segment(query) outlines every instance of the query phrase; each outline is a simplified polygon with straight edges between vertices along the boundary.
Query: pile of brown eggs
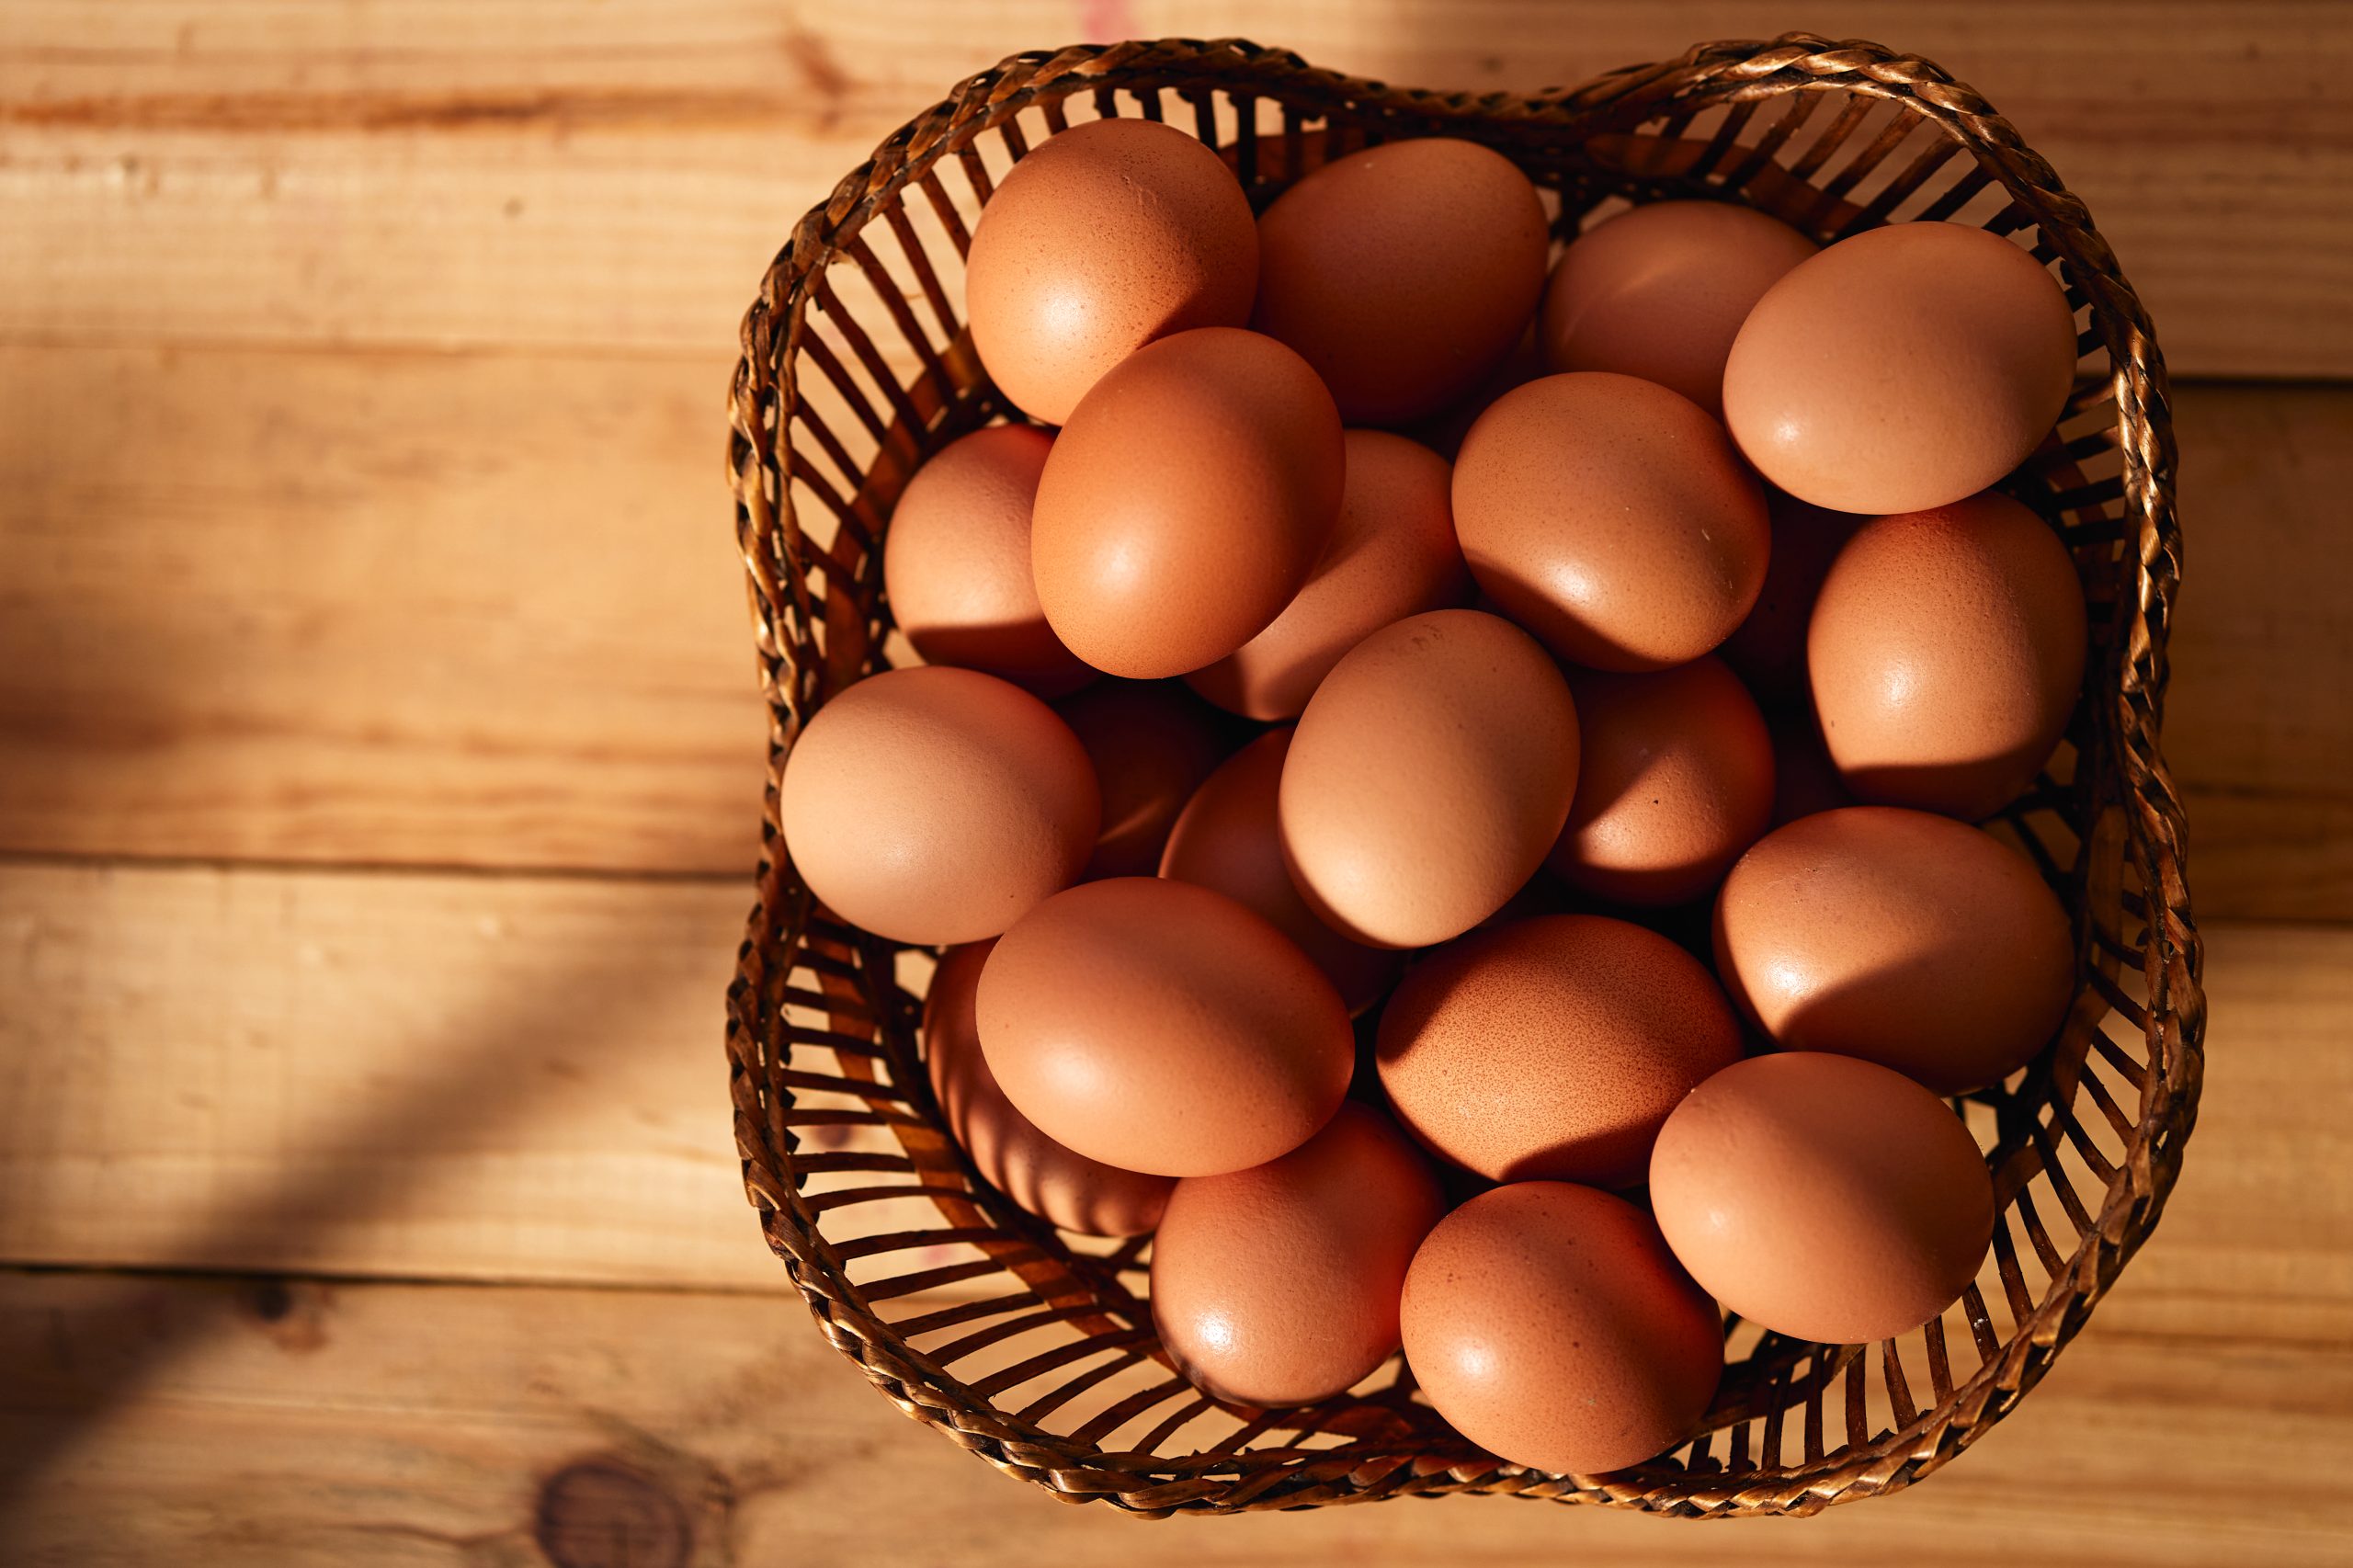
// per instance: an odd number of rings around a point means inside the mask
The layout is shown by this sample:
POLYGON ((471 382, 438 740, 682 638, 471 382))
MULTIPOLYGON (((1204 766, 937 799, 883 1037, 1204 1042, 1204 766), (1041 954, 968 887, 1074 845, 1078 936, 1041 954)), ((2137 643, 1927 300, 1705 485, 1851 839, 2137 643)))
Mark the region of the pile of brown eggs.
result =
POLYGON ((911 479, 887 533, 884 583, 897 624, 926 663, 863 678, 811 719, 784 771, 781 826, 801 877, 839 917, 905 944, 944 947, 924 1019, 933 1086, 976 1168, 1017 1204, 1063 1228, 1112 1236, 1153 1232, 1152 1307, 1170 1356, 1204 1392, 1245 1406, 1295 1405, 1347 1391, 1403 1346, 1426 1397, 1472 1442, 1542 1471, 1606 1471, 1688 1437, 1720 1381, 1726 1312, 1806 1341, 1870 1342, 1943 1312, 1977 1272, 1995 1214, 1986 1165, 1945 1096, 1995 1084, 2029 1062, 2063 1021, 2075 979, 2069 915, 2023 856, 1972 824, 2025 790, 2060 738, 2084 669, 2086 617, 2072 560, 2051 528, 1995 485, 2052 430, 2075 374, 2076 332, 2058 283, 2024 248, 1978 229, 1928 222, 1869 231, 1825 249, 1756 211, 1702 200, 1639 206, 1574 238, 1547 278, 1549 223, 1531 182, 1498 153, 1445 138, 1378 145, 1308 175, 1256 216, 1223 158, 1175 129, 1109 119, 1052 136, 1006 177, 973 235, 965 286, 974 347, 1004 397, 1032 417, 957 439, 911 479))

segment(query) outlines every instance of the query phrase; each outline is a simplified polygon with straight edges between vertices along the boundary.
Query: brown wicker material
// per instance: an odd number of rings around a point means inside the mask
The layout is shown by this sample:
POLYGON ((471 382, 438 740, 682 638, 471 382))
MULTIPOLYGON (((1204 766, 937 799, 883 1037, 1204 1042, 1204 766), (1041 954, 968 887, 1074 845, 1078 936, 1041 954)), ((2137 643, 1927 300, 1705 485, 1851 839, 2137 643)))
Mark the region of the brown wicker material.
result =
POLYGON ((758 895, 730 994, 727 1040, 737 1142, 760 1224, 830 1341, 904 1410, 1006 1471, 1073 1500, 1102 1498, 1141 1514, 1293 1507, 1458 1491, 1508 1493, 1700 1517, 1802 1512, 1901 1488, 1955 1456, 2032 1388, 2154 1225, 2177 1172, 2199 1091, 2205 1003, 2183 869, 2183 808, 2158 751, 2168 619, 2180 575, 2165 371, 2147 318, 2083 206, 1979 96, 1926 61, 1873 44, 1792 34, 1771 42, 1725 42, 1533 97, 1409 90, 1343 76, 1247 42, 1169 40, 1021 54, 975 76, 892 136, 797 226, 746 317, 732 399, 731 473, 773 730, 758 895), (918 1056, 915 1028, 928 957, 834 921, 798 881, 778 835, 778 777, 798 729, 832 691, 898 653, 880 589, 880 537, 908 473, 949 439, 1008 412, 982 375, 961 324, 961 261, 975 214, 1007 165, 1039 139, 1095 113, 1161 117, 1223 148, 1256 203, 1302 171, 1370 141, 1438 132, 1480 141, 1516 159, 1559 204, 1562 233, 1611 199, 1706 195, 1751 202, 1825 240, 1881 222, 1954 217, 2013 236, 2055 267, 2079 312, 2088 369, 2052 439, 2009 485, 2063 531, 2092 601, 2094 650, 2067 745, 2007 823, 2075 912, 2083 983, 2063 1033, 2021 1079, 1961 1106, 1993 1164, 2003 1212, 1982 1275, 1944 1319, 1877 1346, 1798 1344, 1735 1324, 1708 1431, 1668 1456, 1607 1477, 1555 1477, 1506 1465, 1467 1446, 1418 1402, 1398 1360, 1358 1392, 1298 1411, 1222 1408, 1193 1392, 1162 1359, 1142 1300, 1145 1246, 1058 1235, 982 1183, 942 1131, 918 1056))

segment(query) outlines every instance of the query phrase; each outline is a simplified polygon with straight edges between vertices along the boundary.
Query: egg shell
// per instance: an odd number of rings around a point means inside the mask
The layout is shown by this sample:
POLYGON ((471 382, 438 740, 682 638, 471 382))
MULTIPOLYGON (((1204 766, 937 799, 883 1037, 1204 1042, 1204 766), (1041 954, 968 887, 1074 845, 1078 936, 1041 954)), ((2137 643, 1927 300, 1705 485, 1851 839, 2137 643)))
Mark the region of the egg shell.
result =
POLYGON ((1101 827, 1081 880, 1154 874, 1171 827, 1191 796, 1228 754, 1225 721, 1178 683, 1103 680, 1054 706, 1079 740, 1095 769, 1101 796, 1101 827))
POLYGON ((1773 746, 1775 789, 1771 826, 1776 828, 1806 816, 1856 804, 1824 747, 1815 719, 1810 710, 1780 711, 1768 717, 1768 725, 1773 746))
POLYGON ((845 921, 893 940, 927 945, 972 941, 996 935, 1080 873, 1096 838, 1101 807, 1093 768, 1070 727, 1039 699, 995 676, 948 666, 918 666, 870 675, 829 699, 805 725, 788 756, 780 789, 781 827, 794 867, 816 897, 845 921))
POLYGON ((1399 1296, 1416 1248, 1445 1210, 1438 1185, 1421 1155, 1377 1109, 1350 1102, 1301 1148, 1267 1164, 1225 1175, 1188 1177, 1177 1183, 1153 1244, 1151 1308, 1164 1345, 1186 1377, 1218 1399, 1260 1407, 1307 1403, 1342 1392, 1376 1370, 1400 1346, 1399 1296))
POLYGON ((976 1006, 980 1038, 989 1064, 1008 1100, 1049 1136, 1086 1156, 1121 1168, 1173 1176, 1212 1175, 1261 1164, 1290 1152, 1324 1125, 1347 1091, 1355 1052, 1346 1010, 1329 983, 1285 936, 1236 901, 1205 888, 1155 878, 1123 878, 1084 883, 1041 903, 1000 939, 980 978, 976 1006))
POLYGON ((995 944, 993 940, 952 948, 941 957, 926 993, 923 1022, 924 1051, 932 1088, 950 1131, 983 1176, 1025 1210, 1065 1230, 1094 1235, 1122 1237, 1144 1233, 1159 1223, 1174 1178, 1119 1169, 1076 1153, 1045 1135, 1007 1100, 995 1080, 978 1041, 973 1005, 980 973, 995 944))
POLYGON ((1482 930, 1427 955, 1408 971, 1382 1012, 1377 1047, 1378 1074, 1400 1124, 1438 1154, 1496 1181, 1559 1179, 1614 1187, 1640 1182, 1655 1132, 1687 1092, 1741 1054, 1740 1030, 1723 994, 1700 963, 1664 936, 1624 921, 1591 915, 1562 915, 1482 930))
POLYGON ((1293 733, 1289 727, 1270 731, 1228 758, 1192 795, 1169 835, 1158 874, 1224 892, 1257 913, 1291 938, 1332 983, 1353 1017, 1371 1006, 1385 991, 1399 966, 1395 952, 1364 946, 1339 935, 1313 914, 1293 882, 1283 860, 1279 813, 1279 783, 1293 733))
POLYGON ((974 668, 998 676, 1048 699, 1076 690, 1097 675, 1063 646, 1047 624, 1034 589, 1029 548, 1031 505, 1052 438, 1033 426, 985 426, 949 444, 916 471, 892 511, 884 546, 883 579, 894 622, 926 663, 974 668))
POLYGON ((1053 445, 1033 506, 1032 554, 1036 588, 1051 628, 1075 654, 1095 667, 1134 679, 1179 676, 1222 659, 1266 629, 1306 582, 1336 527, 1343 486, 1344 449, 1340 419, 1321 382, 1300 357, 1269 337, 1229 328, 1208 328, 1161 338, 1120 362, 1092 389, 1053 445))
POLYGON ((1406 1359, 1429 1402, 1466 1439, 1502 1459, 1542 1471, 1589 1474, 1622 1469, 1669 1449, 1691 1435, 1712 1401, 1722 1369, 1722 1324, 1717 1308, 1670 1256, 1651 1217, 1612 1195, 1563 1182, 1522 1182, 1497 1187, 1469 1199, 1441 1221, 1424 1242, 1408 1271, 1400 1311, 1406 1359))
POLYGON ((1687 662, 1720 644, 1746 617, 1763 585, 1770 549, 1764 494, 1717 424, 1686 397, 1648 381, 1606 372, 1581 372, 1540 378, 1502 396, 1472 426, 1456 460, 1452 497, 1458 538, 1480 587, 1562 658, 1594 668, 1633 672, 1687 662))
POLYGON ((1547 286, 1539 326, 1547 363, 1559 371, 1598 370, 1635 376, 1672 389, 1720 419, 1724 364, 1744 320, 1767 290, 1818 248, 1798 230, 1754 210, 1718 200, 1650 202, 1621 212, 1577 236, 1564 250, 1547 286))
POLYGON ((1278 801, 1287 867, 1310 908, 1341 934, 1369 945, 1406 948, 1447 940, 1494 913, 1529 880, 1560 834, 1576 782, 1578 745, 1574 704, 1556 666, 1527 634, 1496 617, 1459 608, 1412 616, 1366 638, 1333 668, 1300 721, 1284 767, 1278 801))
POLYGON ((1947 506, 1992 485, 2023 460, 2053 428, 2071 389, 2078 353, 2073 313, 2056 279, 2022 244, 1967 224, 1930 222, 1883 226, 1843 240, 1793 268, 1757 301, 1733 344, 1722 379, 1724 417, 1742 451, 1770 483, 1815 505, 1848 512, 1883 515, 1947 506))
POLYGON ((1960 1119, 1930 1092, 1889 1068, 1844 1055, 1780 1051, 1739 1062, 1692 1091, 1661 1131, 1650 1166, 1650 1196, 1658 1224, 1680 1263, 1727 1309, 1765 1328, 1804 1341, 1862 1345, 1904 1334, 1946 1309, 1973 1278, 1989 1244, 1995 1214, 1994 1188, 1983 1157, 1960 1119))
POLYGON ((1549 241, 1547 221, 1534 186, 1515 165, 1491 149, 1454 138, 1389 142, 1343 157, 1302 179, 1269 206, 1259 221, 1260 271, 1253 325, 1299 350, 1323 377, 1347 422, 1395 426, 1430 415, 1464 394, 1492 370, 1524 331, 1542 292, 1549 241))
POLYGON ((1779 828, 1753 847, 1733 870, 1717 899, 1712 935, 1718 971, 1736 1006, 1784 1049, 1858 1056, 1897 1070, 1941 1095, 1966 1092, 2003 1079, 2037 1055, 2063 1021, 2075 991, 2075 963, 2071 922, 2061 902, 2025 857, 1977 828, 1939 815, 1897 808, 1862 806, 1826 812, 1779 828))
POLYGON ((1996 492, 1934 510, 1877 518, 1864 525, 1838 553, 1818 596, 1808 631, 1809 679, 1827 752, 1855 796, 1867 802, 1920 807, 1973 820, 1990 813, 2028 787, 2063 734, 2083 678, 2086 647, 2086 612, 2073 562, 2055 533, 2021 504, 1996 492))
POLYGON ((1710 892, 1736 858, 1768 829, 1774 796, 1773 751, 1765 721, 1748 692, 1721 660, 1704 657, 1667 670, 1633 676, 1571 671, 1570 683, 1579 716, 1581 756, 1577 788, 1566 825, 1547 863, 1568 885, 1619 903, 1665 906, 1710 892))
POLYGON ((1120 119, 1080 123, 1037 144, 999 182, 972 233, 964 290, 973 347, 1000 392, 1032 417, 1048 425, 1063 425, 1097 380, 1128 355, 1155 338, 1196 327, 1245 325, 1256 288, 1259 239, 1250 206, 1234 176, 1214 152, 1183 132, 1149 120, 1120 119))
POLYGON ((1809 699, 1805 653, 1808 624, 1821 585, 1838 551, 1867 519, 1811 506, 1778 491, 1767 492, 1771 551, 1762 588, 1747 616, 1717 652, 1763 703, 1802 703, 1809 699))
POLYGON ((1341 656, 1370 632, 1414 613, 1461 605, 1469 594, 1469 577, 1455 540, 1449 504, 1450 465, 1415 441, 1386 432, 1357 428, 1344 432, 1345 478, 1339 515, 1330 540, 1309 580, 1274 621, 1229 656, 1185 677, 1196 692, 1230 711, 1260 721, 1295 718, 1341 656))

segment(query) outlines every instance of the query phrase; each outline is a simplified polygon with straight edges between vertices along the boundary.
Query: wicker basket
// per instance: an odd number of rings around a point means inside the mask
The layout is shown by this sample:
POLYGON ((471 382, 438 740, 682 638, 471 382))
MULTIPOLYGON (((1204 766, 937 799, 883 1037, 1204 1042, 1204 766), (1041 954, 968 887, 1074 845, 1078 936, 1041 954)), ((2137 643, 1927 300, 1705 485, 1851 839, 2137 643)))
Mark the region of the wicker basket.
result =
POLYGON ((2204 1006, 2184 874, 2182 806, 2158 752, 2168 619, 2180 572, 2165 369, 2146 316, 2083 206, 1979 96, 1916 56, 1795 33, 1768 43, 1726 42, 1537 96, 1422 92, 1343 76, 1247 42, 1171 40, 1021 54, 975 76, 892 135, 795 228, 746 317, 732 395, 731 474, 773 731, 758 895, 729 994, 727 1040, 736 1138, 759 1223, 830 1341, 902 1409, 1006 1471, 1074 1501, 1098 1497, 1141 1514, 1312 1506, 1414 1494, 1508 1493, 1700 1517, 1801 1512, 1901 1488, 1955 1456, 2031 1389, 2154 1224, 2177 1174, 2200 1090, 2204 1006), (1752 203, 1825 240, 1879 222, 1929 217, 1981 222, 2055 266, 2079 316, 2087 370, 2052 439, 2008 484, 2063 532, 2084 576, 2095 631, 2085 690, 2059 759, 2006 821, 2075 912, 2082 988, 2060 1037, 2021 1077, 1959 1107, 1989 1153, 2002 1210, 1982 1276, 1943 1318, 1877 1346, 1809 1345, 1733 1324, 1722 1387, 1701 1436, 1657 1460, 1603 1477, 1538 1474, 1471 1449, 1419 1402, 1399 1361, 1356 1392, 1309 1408, 1259 1411, 1214 1404, 1169 1369, 1142 1299, 1146 1247, 1057 1234, 983 1183, 942 1129, 917 1052, 916 1023, 930 956, 841 924, 815 904, 781 850, 777 781, 796 732, 830 693, 896 655, 878 566, 882 530, 908 474, 942 444, 1009 411, 983 376, 960 318, 961 262, 975 215, 1006 166, 1038 139, 1096 114, 1165 118, 1223 149, 1256 203, 1327 159, 1378 140, 1437 133, 1478 140, 1513 157, 1557 203, 1562 233, 1612 199, 1699 195, 1752 203))

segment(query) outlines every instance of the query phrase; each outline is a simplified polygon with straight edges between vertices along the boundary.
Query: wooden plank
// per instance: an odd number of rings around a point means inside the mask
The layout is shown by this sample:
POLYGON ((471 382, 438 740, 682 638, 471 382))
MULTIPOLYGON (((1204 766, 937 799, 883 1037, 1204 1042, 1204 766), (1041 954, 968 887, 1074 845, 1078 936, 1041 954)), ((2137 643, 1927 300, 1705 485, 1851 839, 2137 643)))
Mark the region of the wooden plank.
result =
POLYGON ((758 1236, 733 1149, 719 1020, 749 886, 14 865, 0 876, 0 1256, 20 1261, 789 1288, 758 1236))
MULTIPOLYGON (((50 853, 737 872, 754 855, 764 733, 718 455, 726 355, 652 358, 17 347, 0 354, 0 847, 50 853)), ((2189 584, 2177 631, 2169 750, 2192 812, 2198 907, 2212 916, 2353 918, 2353 615, 2333 585, 2353 573, 2353 540, 2336 523, 2353 482, 2353 391, 2190 386, 2178 396, 2189 584)))
MULTIPOLYGON (((917 3, 779 9, 750 0, 412 6, 194 0, 105 8, 39 0, 0 17, 0 335, 710 348, 727 340, 760 268, 790 225, 885 132, 966 74, 1017 49, 1055 45, 1078 35, 1257 32, 1340 69, 1440 86, 1531 87, 1674 52, 1700 39, 1768 36, 1792 20, 1786 8, 1755 0, 1641 7, 1542 0, 1370 11, 1347 0, 1200 6, 917 3)), ((1983 89, 2088 201, 2155 311, 2177 369, 2216 375, 2339 375, 2353 371, 2353 324, 2337 307, 2353 266, 2353 141, 2337 85, 2353 67, 2353 27, 2343 7, 2278 0, 2223 7, 2185 0, 2119 10, 2093 0, 2037 6, 2029 34, 2002 7, 1865 2, 1815 6, 1809 26, 1919 51, 1983 89)))
POLYGON ((2187 545, 2185 585, 2171 651, 2175 672, 2168 705, 2165 746, 2188 806, 2194 903, 2203 915, 2335 920, 2353 918, 2353 603, 2339 586, 2353 578, 2353 529, 2346 527, 2353 487, 2353 388, 2309 388, 2236 393, 2189 386, 2177 398, 2182 459, 2181 508, 2187 545))
MULTIPOLYGON (((748 891, 734 883, 0 864, 0 1259, 53 1264, 786 1288, 739 1188, 719 1041, 719 1009, 748 891)), ((2353 1344, 2353 1130, 2336 1111, 2352 1097, 2353 929, 2226 926, 2212 933, 2213 1074, 2186 1179, 2159 1238, 2102 1312, 2129 1329, 2353 1344)), ((850 1221, 881 1231, 898 1224, 854 1209, 850 1221)))
POLYGON ((47 852, 739 871, 754 863, 766 733, 722 460, 726 356, 688 359, 22 348, 0 349, 0 846, 47 852))
MULTIPOLYGON (((822 1341, 796 1303, 735 1295, 0 1275, 0 1469, 22 1471, 14 1502, 0 1507, 0 1555, 35 1568, 107 1568, 159 1562, 376 1565, 572 1563, 961 1563, 1024 1568, 1040 1562, 1267 1564, 1348 1560, 1433 1567, 1563 1559, 1651 1564, 1723 1562, 1725 1531, 1594 1510, 1471 1498, 1145 1525, 1103 1506, 1063 1507, 900 1416, 822 1341)), ((1995 1565, 2065 1562, 2091 1568, 2338 1563, 2353 1520, 2353 1353, 2331 1349, 2137 1336, 2096 1324, 2002 1427, 1937 1476, 1898 1496, 1738 1528, 1740 1561, 1995 1565)))

